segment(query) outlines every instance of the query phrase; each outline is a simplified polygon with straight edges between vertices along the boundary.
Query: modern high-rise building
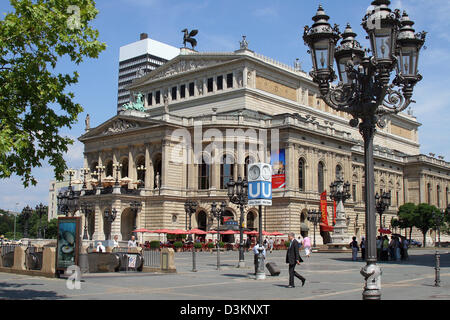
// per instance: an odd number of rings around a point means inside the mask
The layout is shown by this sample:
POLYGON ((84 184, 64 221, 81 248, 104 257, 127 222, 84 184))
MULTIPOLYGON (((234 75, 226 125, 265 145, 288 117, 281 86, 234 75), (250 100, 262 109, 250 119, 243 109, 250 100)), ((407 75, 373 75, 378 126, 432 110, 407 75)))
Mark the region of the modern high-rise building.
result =
POLYGON ((130 101, 129 92, 126 88, 126 86, 132 83, 133 79, 140 77, 146 74, 179 55, 180 49, 155 40, 150 39, 146 33, 141 33, 139 41, 120 47, 119 62, 118 91, 118 108, 130 101))

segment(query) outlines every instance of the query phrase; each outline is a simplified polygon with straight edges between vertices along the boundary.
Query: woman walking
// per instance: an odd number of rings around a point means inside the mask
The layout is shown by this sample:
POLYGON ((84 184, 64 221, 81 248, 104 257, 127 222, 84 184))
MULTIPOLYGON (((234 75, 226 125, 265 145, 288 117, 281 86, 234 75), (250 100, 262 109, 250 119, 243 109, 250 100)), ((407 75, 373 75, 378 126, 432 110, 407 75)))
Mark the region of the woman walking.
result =
POLYGON ((357 261, 358 249, 358 244, 356 240, 356 236, 352 237, 352 243, 351 241, 350 246, 352 250, 352 261, 357 261))
POLYGON ((303 246, 305 250, 305 254, 309 259, 311 252, 311 242, 309 237, 307 236, 303 238, 303 246))

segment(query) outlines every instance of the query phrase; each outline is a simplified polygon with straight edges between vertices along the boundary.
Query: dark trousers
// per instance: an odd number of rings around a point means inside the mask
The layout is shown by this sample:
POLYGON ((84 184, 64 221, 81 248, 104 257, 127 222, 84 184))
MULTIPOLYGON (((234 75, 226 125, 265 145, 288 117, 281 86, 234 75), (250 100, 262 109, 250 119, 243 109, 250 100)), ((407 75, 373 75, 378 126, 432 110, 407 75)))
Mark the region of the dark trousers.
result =
POLYGON ((303 277, 295 271, 296 264, 289 264, 289 284, 290 286, 294 286, 294 276, 303 281, 306 279, 303 277))

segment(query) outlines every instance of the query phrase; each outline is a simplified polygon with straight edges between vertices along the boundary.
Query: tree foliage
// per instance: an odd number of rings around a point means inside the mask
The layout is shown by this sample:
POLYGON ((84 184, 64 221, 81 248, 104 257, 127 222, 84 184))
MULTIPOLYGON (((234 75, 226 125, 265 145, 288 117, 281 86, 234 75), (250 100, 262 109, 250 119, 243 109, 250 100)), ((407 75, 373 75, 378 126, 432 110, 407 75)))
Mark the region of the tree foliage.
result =
MULTIPOLYGON (((14 235, 14 215, 6 211, 0 209, 0 234, 9 239, 13 239, 14 235)), ((40 224, 42 235, 44 235, 44 227, 45 229, 45 239, 56 239, 57 233, 57 219, 53 219, 48 222, 48 214, 43 214, 41 218, 40 224)), ((33 211, 28 221, 28 238, 32 239, 37 238, 38 231, 39 225, 39 217, 33 209, 33 211)), ((18 214, 16 218, 16 239, 20 239, 23 238, 25 227, 25 220, 22 214, 18 214)))
POLYGON ((104 50, 107 45, 98 41, 98 31, 88 25, 96 16, 98 11, 93 0, 9 0, 14 11, 9 13, 0 22, 0 178, 7 178, 14 174, 20 176, 25 187, 37 183, 32 173, 32 168, 42 166, 42 161, 47 158, 49 163, 54 169, 56 178, 61 179, 66 167, 63 155, 74 141, 60 135, 60 129, 65 127, 70 128, 77 120, 78 115, 83 111, 82 106, 74 102, 74 94, 67 91, 67 87, 78 82, 78 73, 67 74, 57 72, 59 60, 68 58, 73 63, 78 65, 86 58, 97 58, 100 52, 104 50))

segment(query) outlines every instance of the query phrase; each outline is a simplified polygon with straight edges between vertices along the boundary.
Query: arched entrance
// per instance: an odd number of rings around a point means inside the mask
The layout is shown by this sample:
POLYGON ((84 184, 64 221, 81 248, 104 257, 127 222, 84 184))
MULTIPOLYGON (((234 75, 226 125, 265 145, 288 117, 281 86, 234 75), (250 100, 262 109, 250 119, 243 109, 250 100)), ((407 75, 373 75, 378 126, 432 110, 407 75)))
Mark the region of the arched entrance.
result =
POLYGON ((198 229, 205 231, 206 231, 207 227, 207 215, 205 211, 202 210, 198 212, 197 217, 197 223, 198 229))
POLYGON ((247 224, 246 222, 247 229, 249 229, 252 231, 257 231, 257 227, 256 220, 257 214, 253 211, 249 211, 247 215, 247 224))
POLYGON ((134 213, 129 207, 122 212, 121 219, 121 226, 120 230, 122 238, 122 241, 126 241, 131 239, 132 232, 134 227, 134 213))
MULTIPOLYGON (((234 217, 234 213, 229 209, 226 209, 224 214, 222 216, 221 221, 221 225, 226 225, 227 223, 227 221, 235 221, 234 217)), ((233 235, 222 235, 221 238, 223 242, 228 243, 233 243, 235 240, 235 236, 233 235)))
POLYGON ((95 230, 95 226, 96 218, 95 211, 93 211, 89 214, 88 223, 88 234, 90 241, 91 239, 92 241, 95 230))

